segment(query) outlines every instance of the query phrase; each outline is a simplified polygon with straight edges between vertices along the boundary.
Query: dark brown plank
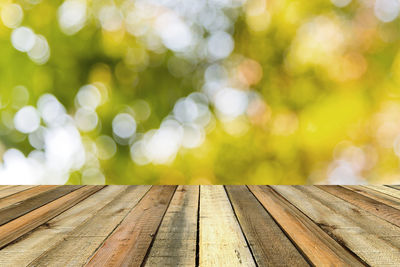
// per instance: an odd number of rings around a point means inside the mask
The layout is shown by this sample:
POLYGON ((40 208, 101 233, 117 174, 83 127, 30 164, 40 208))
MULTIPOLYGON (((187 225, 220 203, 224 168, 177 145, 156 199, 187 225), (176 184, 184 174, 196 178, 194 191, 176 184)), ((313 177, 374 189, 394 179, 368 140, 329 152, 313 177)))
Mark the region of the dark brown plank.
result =
POLYGON ((281 229, 249 190, 246 186, 226 186, 227 191, 237 217, 250 246, 254 256, 259 266, 278 266, 283 264, 282 259, 285 259, 284 264, 288 266, 310 266, 307 262, 281 229))
POLYGON ((24 215, 4 225, 0 226, 0 249, 4 246, 18 238, 24 234, 32 230, 63 212, 81 201, 96 192, 102 189, 105 186, 85 186, 81 188, 70 193, 24 215))
POLYGON ((291 239, 313 264, 317 266, 362 266, 362 263, 354 256, 341 246, 311 220, 294 206, 279 194, 269 187, 265 186, 249 186, 249 188, 275 220, 288 235, 291 239))
POLYGON ((317 187, 356 206, 361 208, 387 221, 396 225, 396 226, 400 226, 400 210, 394 208, 376 200, 343 187, 334 185, 318 186, 317 187))
POLYGON ((127 216, 97 251, 86 266, 140 266, 143 261, 155 234, 160 224, 164 214, 174 193, 176 186, 153 186, 150 190, 131 212, 127 216))
POLYGON ((67 186, 63 186, 57 187, 53 189, 39 194, 31 197, 22 201, 18 202, 4 208, 0 209, 0 226, 31 211, 44 205, 56 199, 65 195, 82 187, 83 186, 71 185, 67 186))

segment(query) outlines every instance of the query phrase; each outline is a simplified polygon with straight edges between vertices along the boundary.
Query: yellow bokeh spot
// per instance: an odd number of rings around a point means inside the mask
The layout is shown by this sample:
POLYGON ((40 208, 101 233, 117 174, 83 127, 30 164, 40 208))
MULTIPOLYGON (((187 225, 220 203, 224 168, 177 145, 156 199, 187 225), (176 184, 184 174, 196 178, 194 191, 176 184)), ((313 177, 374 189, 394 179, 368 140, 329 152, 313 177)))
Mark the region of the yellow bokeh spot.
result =
POLYGON ((334 94, 310 106, 303 111, 300 116, 300 136, 302 145, 313 151, 330 153, 334 145, 347 137, 349 128, 360 120, 364 116, 366 111, 363 97, 359 92, 353 91, 347 91, 334 94))
POLYGON ((400 52, 398 52, 396 57, 392 65, 392 72, 393 78, 396 82, 400 84, 400 52))

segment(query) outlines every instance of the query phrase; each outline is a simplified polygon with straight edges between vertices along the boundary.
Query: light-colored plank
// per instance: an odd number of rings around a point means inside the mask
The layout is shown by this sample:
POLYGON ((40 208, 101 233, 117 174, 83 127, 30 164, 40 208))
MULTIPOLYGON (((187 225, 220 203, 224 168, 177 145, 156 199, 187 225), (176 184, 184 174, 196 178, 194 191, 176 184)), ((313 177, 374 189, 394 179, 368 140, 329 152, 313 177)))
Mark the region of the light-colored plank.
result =
POLYGON ((197 222, 199 194, 199 186, 186 186, 179 186, 176 191, 164 217, 156 236, 147 259, 145 266, 188 266, 186 267, 195 266, 196 254, 197 222))
POLYGON ((32 230, 51 219, 78 203, 92 194, 98 191, 105 186, 84 186, 84 187, 74 191, 69 194, 62 197, 41 207, 10 222, 1 226, 0 227, 0 249, 4 246, 18 238, 24 234, 32 230))
POLYGON ((380 202, 381 202, 387 205, 395 208, 400 210, 400 199, 381 192, 379 191, 374 190, 364 186, 342 186, 348 189, 380 202))
POLYGON ((175 186, 168 186, 153 186, 143 198, 127 216, 96 252, 87 265, 88 266, 141 266, 145 256, 161 222, 163 216, 168 206, 176 188, 175 186))
POLYGON ((392 189, 400 190, 400 185, 384 185, 387 187, 394 188, 392 189))
POLYGON ((400 229, 394 225, 349 203, 318 188, 313 186, 274 186, 272 187, 308 216, 314 221, 319 224, 321 228, 343 245, 344 245, 352 251, 368 264, 375 266, 389 266, 394 264, 400 262, 400 229))
POLYGON ((259 266, 279 266, 283 264, 282 259, 284 259, 284 265, 289 266, 310 266, 307 262, 296 248, 287 237, 246 186, 233 185, 231 186, 226 186, 227 191, 237 217, 250 246, 254 256, 259 266))
POLYGON ((17 193, 10 196, 5 197, 1 199, 0 200, 0 209, 2 209, 6 207, 16 203, 22 201, 39 194, 52 189, 56 187, 55 185, 44 185, 40 186, 37 186, 17 193))
POLYGON ((200 207, 199 252, 199 266, 205 267, 222 266, 256 266, 251 253, 238 223, 233 212, 231 205, 223 186, 213 186, 205 185, 200 187, 200 207))
POLYGON ((0 199, 14 194, 28 189, 36 186, 30 185, 13 185, 15 186, 11 186, 1 189, 0 192, 0 199))
MULTIPOLYGON (((343 186, 344 189, 338 189, 338 192, 330 187, 325 191, 329 192, 329 188, 334 195, 343 199, 350 203, 359 207, 381 218, 398 226, 400 226, 400 200, 385 194, 365 187, 357 186, 343 186), (343 190, 348 190, 353 193, 350 193, 343 190)), ((326 189, 326 187, 322 187, 321 189, 326 189)))
POLYGON ((390 187, 384 186, 373 185, 370 185, 366 186, 362 186, 385 194, 386 194, 399 199, 400 202, 400 190, 395 189, 390 187))
POLYGON ((31 197, 20 202, 14 203, 13 205, 5 207, 2 209, 0 209, 0 225, 2 225, 29 212, 50 202, 82 187, 83 186, 77 185, 70 185, 68 186, 60 186, 55 188, 51 190, 46 191, 31 197))
MULTIPOLYGON (((315 266, 362 266, 362 264, 352 255, 327 234, 312 221, 284 198, 269 187, 263 186, 249 186, 250 189, 275 220, 290 237, 297 246, 315 266)), ((306 198, 300 200, 307 203, 306 198)))
POLYGON ((0 191, 2 191, 4 189, 11 188, 9 187, 14 187, 17 185, 0 185, 0 191))
POLYGON ((127 186, 125 191, 120 194, 100 210, 84 223, 69 233, 62 240, 47 251, 29 265, 30 266, 81 266, 85 264, 88 259, 102 243, 107 237, 119 224, 146 193, 151 186, 143 185, 141 186, 127 186))
POLYGON ((64 240, 69 233, 84 223, 94 215, 99 210, 110 202, 122 192, 126 190, 126 186, 120 186, 115 185, 111 186, 108 186, 94 194, 57 216, 22 237, 16 242, 12 243, 0 250, 0 266, 8 267, 21 266, 26 266, 41 255, 59 242, 64 240))

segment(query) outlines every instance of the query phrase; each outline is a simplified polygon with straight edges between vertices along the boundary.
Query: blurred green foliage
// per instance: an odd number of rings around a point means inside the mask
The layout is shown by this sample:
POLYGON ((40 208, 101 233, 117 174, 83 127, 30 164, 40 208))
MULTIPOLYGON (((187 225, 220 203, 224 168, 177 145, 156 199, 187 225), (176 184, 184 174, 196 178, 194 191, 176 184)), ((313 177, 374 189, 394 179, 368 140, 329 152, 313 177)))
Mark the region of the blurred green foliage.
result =
MULTIPOLYGON (((400 179, 399 165, 400 147, 400 21, 378 1, 344 1, 248 0, 240 5, 223 9, 232 24, 225 30, 233 36, 234 50, 230 55, 217 61, 226 70, 231 87, 247 93, 256 93, 258 97, 255 101, 249 101, 245 112, 228 120, 219 115, 218 106, 211 98, 209 107, 213 115, 206 128, 204 142, 193 148, 182 148, 165 163, 137 164, 131 157, 132 140, 127 144, 118 144, 116 153, 111 158, 98 160, 97 166, 109 184, 300 184, 323 183, 398 183, 400 179)), ((23 18, 17 26, 7 26, 7 20, 0 24, 0 155, 15 147, 27 155, 34 149, 27 136, 7 124, 22 106, 14 104, 13 88, 21 85, 27 88, 30 97, 23 105, 36 106, 39 98, 46 93, 52 93, 72 116, 77 111, 76 96, 82 86, 92 83, 98 87, 104 101, 96 110, 100 122, 92 131, 80 131, 85 140, 93 140, 102 135, 113 136, 112 121, 117 114, 123 112, 131 113, 137 124, 135 139, 152 129, 158 129, 164 118, 171 114, 178 100, 194 92, 202 92, 207 81, 204 72, 215 62, 206 58, 193 58, 164 47, 153 49, 142 38, 130 33, 126 21, 122 21, 120 26, 110 30, 101 20, 101 7, 113 5, 121 8, 121 17, 126 18, 125 11, 140 1, 85 1, 87 17, 84 26, 72 34, 62 30, 60 23, 60 7, 64 2, 51 0, 32 1, 24 0, 14 1, 1 0, 0 9, 14 2, 23 9, 23 18), (50 58, 43 63, 34 62, 27 54, 17 50, 10 40, 13 30, 24 25, 46 38, 50 51, 50 58), (138 100, 146 102, 152 111, 148 117, 144 116, 138 100)), ((86 164, 76 170, 72 170, 68 184, 88 183, 82 177, 86 164)), ((144 27, 154 22, 146 21, 136 27, 144 27)), ((201 34, 206 40, 211 33, 205 31, 201 34)), ((209 1, 209 6, 217 5, 217 1, 209 1)))

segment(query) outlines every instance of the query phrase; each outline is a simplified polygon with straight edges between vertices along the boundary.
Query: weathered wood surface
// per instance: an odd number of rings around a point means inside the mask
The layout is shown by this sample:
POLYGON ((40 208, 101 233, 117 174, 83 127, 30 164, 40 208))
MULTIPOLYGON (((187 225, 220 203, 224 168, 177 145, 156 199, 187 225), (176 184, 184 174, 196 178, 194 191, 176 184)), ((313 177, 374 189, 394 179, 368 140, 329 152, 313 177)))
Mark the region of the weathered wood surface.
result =
POLYGON ((231 205, 223 186, 216 186, 206 185, 201 187, 200 206, 199 247, 200 245, 199 266, 256 266, 247 243, 233 212, 231 205))
POLYGON ((35 187, 36 186, 14 185, 12 186, 5 186, 1 188, 0 189, 0 199, 4 198, 4 197, 12 195, 17 193, 20 192, 24 191, 31 188, 35 187))
POLYGON ((14 186, 0 186, 0 266, 190 266, 366 266, 400 266, 400 186, 197 186, 14 186))
POLYGON ((111 266, 141 266, 143 261, 160 224, 164 214, 167 208, 176 188, 175 186, 155 186, 150 189, 148 193, 143 198, 130 212, 126 217, 95 253, 88 263, 87 266, 98 266, 102 265, 111 266))
POLYGON ((257 262, 261 266, 276 266, 282 264, 282 260, 284 257, 286 265, 295 266, 307 266, 309 265, 287 236, 284 233, 279 226, 249 190, 246 186, 226 186, 227 191, 239 222, 253 252, 253 254, 257 262))
POLYGON ((196 256, 197 220, 199 197, 199 186, 179 186, 176 191, 161 224, 150 251, 148 258, 146 262, 146 266, 188 266, 186 267, 196 266, 196 256))
MULTIPOLYGON (((73 191, 78 189, 83 186, 72 186, 64 187, 60 186, 51 190, 46 191, 26 199, 8 206, 0 209, 0 226, 31 211, 36 209, 73 191)), ((21 192, 24 193, 25 191, 21 192)))

